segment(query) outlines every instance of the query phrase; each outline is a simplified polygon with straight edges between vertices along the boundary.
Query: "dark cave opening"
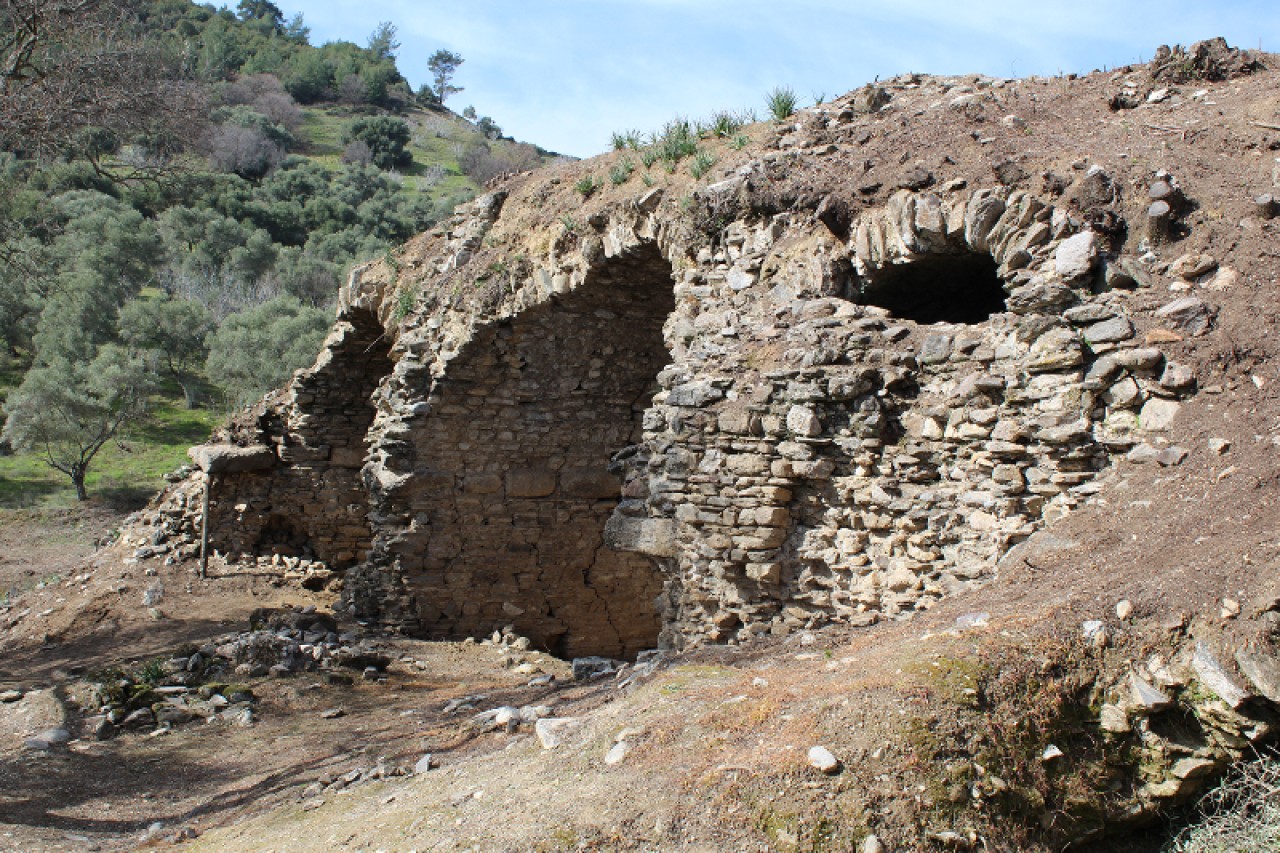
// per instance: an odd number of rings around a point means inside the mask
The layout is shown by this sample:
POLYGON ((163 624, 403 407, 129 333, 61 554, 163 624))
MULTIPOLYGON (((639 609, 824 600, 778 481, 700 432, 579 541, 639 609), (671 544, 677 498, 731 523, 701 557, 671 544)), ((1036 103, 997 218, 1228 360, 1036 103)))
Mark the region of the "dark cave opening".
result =
POLYGON ((929 255, 908 263, 887 265, 860 281, 854 299, 859 303, 885 308, 896 318, 921 324, 946 323, 977 324, 1004 310, 1006 293, 994 259, 986 253, 967 253, 955 255, 929 255))

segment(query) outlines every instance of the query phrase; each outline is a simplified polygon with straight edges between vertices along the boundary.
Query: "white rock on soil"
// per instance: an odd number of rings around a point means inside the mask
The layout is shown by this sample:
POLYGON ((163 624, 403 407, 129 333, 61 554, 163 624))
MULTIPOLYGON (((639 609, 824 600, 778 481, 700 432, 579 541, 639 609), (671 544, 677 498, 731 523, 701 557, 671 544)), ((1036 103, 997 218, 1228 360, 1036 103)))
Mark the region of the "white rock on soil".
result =
POLYGON ((811 766, 825 774, 832 775, 838 772, 841 766, 840 762, 829 749, 821 746, 814 746, 808 750, 808 761, 811 766))
POLYGON ((605 756, 604 761, 606 765, 613 766, 622 762, 626 757, 630 750, 629 744, 624 740, 616 743, 609 749, 605 756))
POLYGON ((568 717, 564 718, 546 718, 538 720, 535 726, 535 732, 543 749, 549 750, 560 746, 571 732, 582 723, 582 719, 577 717, 568 717))

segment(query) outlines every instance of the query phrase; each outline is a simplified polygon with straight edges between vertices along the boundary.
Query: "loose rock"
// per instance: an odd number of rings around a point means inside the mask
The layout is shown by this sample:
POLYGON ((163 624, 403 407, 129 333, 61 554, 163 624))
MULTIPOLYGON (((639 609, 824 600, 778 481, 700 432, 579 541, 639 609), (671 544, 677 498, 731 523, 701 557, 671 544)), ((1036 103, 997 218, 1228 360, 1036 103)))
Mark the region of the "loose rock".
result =
POLYGON ((838 773, 841 767, 841 763, 830 750, 821 746, 815 746, 808 749, 808 761, 810 765, 824 774, 831 775, 838 773))

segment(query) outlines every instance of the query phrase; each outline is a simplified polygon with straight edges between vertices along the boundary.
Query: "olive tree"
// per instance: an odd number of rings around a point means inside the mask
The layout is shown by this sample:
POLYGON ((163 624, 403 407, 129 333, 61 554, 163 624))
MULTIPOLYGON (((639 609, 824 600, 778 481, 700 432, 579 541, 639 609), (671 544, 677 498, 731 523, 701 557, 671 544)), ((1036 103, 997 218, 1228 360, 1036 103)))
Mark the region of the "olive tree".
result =
POLYGON ((28 371, 21 385, 9 395, 4 406, 7 419, 1 438, 17 449, 39 453, 49 465, 69 477, 79 500, 87 500, 86 477, 97 453, 123 429, 143 416, 152 381, 144 364, 118 345, 108 344, 99 349, 96 356, 89 362, 58 357, 44 362, 28 371))
POLYGON ((305 306, 293 296, 281 296, 226 318, 210 340, 206 371, 208 378, 224 386, 232 403, 242 404, 289 379, 294 370, 312 363, 329 327, 329 317, 326 312, 305 306))
POLYGON ((188 409, 196 407, 199 386, 196 371, 203 364, 208 352, 208 338, 214 328, 213 319, 208 309, 196 302, 167 298, 134 300, 125 305, 120 314, 119 322, 121 339, 135 351, 148 355, 157 362, 165 374, 180 386, 188 409))
POLYGON ((369 149, 371 162, 380 169, 387 170, 407 167, 412 164, 412 153, 406 148, 411 138, 411 131, 405 120, 389 116, 371 116, 358 119, 351 124, 344 133, 343 142, 348 145, 357 142, 363 142, 369 149))

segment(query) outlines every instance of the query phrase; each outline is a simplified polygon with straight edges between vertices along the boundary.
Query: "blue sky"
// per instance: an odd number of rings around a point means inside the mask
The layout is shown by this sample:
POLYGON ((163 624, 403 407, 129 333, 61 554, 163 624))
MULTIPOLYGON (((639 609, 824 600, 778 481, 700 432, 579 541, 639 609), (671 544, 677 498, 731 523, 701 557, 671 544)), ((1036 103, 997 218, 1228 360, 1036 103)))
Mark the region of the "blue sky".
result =
POLYGON ((587 157, 607 150, 611 132, 633 128, 650 132, 675 116, 704 117, 719 109, 763 108, 764 94, 775 85, 791 86, 805 104, 824 93, 829 99, 874 79, 910 71, 943 74, 977 72, 1000 76, 1052 75, 1147 61, 1160 43, 1187 43, 1222 34, 1234 45, 1280 52, 1280 0, 1074 0, 1070 2, 995 2, 991 0, 880 0, 874 3, 831 0, 435 0, 308 0, 278 4, 289 16, 301 11, 316 43, 341 39, 363 44, 380 21, 394 22, 400 36, 399 66, 415 87, 429 80, 426 59, 440 47, 461 54, 466 59, 453 82, 466 90, 450 98, 449 106, 460 113, 468 104, 494 119, 508 135, 568 154, 587 157))

